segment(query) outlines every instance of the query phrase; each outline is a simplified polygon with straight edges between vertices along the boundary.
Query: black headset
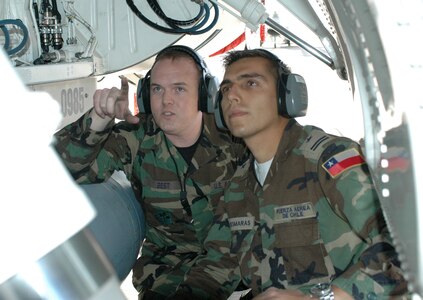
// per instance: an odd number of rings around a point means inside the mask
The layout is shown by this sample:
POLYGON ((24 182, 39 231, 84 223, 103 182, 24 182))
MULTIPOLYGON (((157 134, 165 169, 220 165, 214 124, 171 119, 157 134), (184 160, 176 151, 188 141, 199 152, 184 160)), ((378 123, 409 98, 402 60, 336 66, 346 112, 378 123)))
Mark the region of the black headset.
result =
MULTIPOLYGON (((196 51, 186 46, 180 45, 173 45, 163 49, 157 54, 156 59, 167 52, 173 51, 177 51, 185 53, 189 55, 201 69, 201 74, 198 95, 198 109, 203 112, 210 113, 214 113, 215 101, 219 88, 219 80, 210 73, 205 62, 196 51)), ((150 95, 150 88, 151 68, 145 76, 139 80, 137 88, 137 104, 140 113, 144 113, 151 114, 150 95)))
MULTIPOLYGON (((274 54, 264 49, 255 49, 271 60, 277 63, 279 67, 278 69, 277 90, 277 102, 278 114, 284 117, 289 118, 301 117, 306 115, 308 104, 308 98, 307 87, 304 79, 301 75, 292 73, 286 73, 283 62, 274 54)), ((222 129, 227 128, 223 117, 223 113, 221 107, 222 94, 220 89, 216 98, 215 113, 215 118, 217 126, 222 129)), ((244 58, 255 57, 262 57, 260 56, 247 56, 244 58)))

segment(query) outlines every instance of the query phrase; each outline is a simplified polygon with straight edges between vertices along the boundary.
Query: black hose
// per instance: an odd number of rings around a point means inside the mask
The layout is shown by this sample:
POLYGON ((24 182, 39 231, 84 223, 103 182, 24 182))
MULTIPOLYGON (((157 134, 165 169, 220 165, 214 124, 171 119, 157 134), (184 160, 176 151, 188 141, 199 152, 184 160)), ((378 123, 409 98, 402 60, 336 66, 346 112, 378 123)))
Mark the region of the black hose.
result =
POLYGON ((176 26, 189 26, 197 22, 201 17, 204 11, 204 6, 200 4, 200 10, 198 14, 192 19, 183 21, 181 20, 177 20, 169 18, 166 15, 161 8, 157 0, 147 0, 148 3, 152 10, 162 19, 170 26, 173 28, 179 28, 176 26))
MULTIPOLYGON (((157 13, 160 15, 163 14, 165 18, 165 23, 167 19, 172 24, 170 25, 168 24, 171 28, 161 26, 151 21, 142 14, 134 4, 133 0, 126 0, 127 4, 131 9, 135 15, 145 23, 151 27, 155 29, 166 33, 177 34, 185 34, 196 35, 201 34, 210 30, 217 23, 219 15, 219 10, 217 5, 214 1, 210 1, 215 11, 215 15, 213 20, 210 25, 203 29, 199 30, 208 20, 210 13, 210 9, 207 5, 203 4, 199 5, 201 6, 200 11, 203 9, 205 10, 205 15, 203 20, 198 24, 190 28, 184 29, 179 27, 175 25, 179 22, 184 22, 170 19, 165 16, 164 13, 158 5, 158 3, 156 7, 153 2, 149 1, 153 5, 152 9, 157 13)), ((185 22, 189 22, 193 20, 189 20, 185 22)))
POLYGON ((56 0, 52 0, 52 11, 54 16, 55 14, 58 23, 61 23, 61 15, 58 10, 57 8, 57 4, 56 0))
POLYGON ((51 7, 49 0, 43 0, 41 4, 41 11, 44 12, 46 11, 48 7, 51 7))
POLYGON ((40 27, 39 14, 38 5, 36 1, 34 0, 33 1, 32 8, 35 16, 36 22, 38 28, 40 27))

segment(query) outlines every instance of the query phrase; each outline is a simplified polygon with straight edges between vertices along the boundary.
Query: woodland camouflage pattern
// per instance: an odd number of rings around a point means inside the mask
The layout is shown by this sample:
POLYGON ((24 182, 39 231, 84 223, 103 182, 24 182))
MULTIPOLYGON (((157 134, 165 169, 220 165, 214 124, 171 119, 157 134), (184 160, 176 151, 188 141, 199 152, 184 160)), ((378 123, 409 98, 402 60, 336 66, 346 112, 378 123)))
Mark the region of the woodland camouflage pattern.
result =
POLYGON ((358 165, 344 171, 334 178, 321 166, 336 154, 348 149, 355 149, 361 154, 358 144, 348 139, 332 136, 314 127, 309 126, 303 127, 291 118, 263 186, 259 184, 255 177, 253 158, 245 161, 237 170, 218 209, 216 218, 206 242, 207 255, 203 256, 191 270, 175 297, 181 299, 185 296, 198 299, 226 299, 240 278, 246 287, 251 288, 254 296, 270 287, 285 289, 298 289, 305 293, 316 283, 330 282, 346 291, 356 299, 389 299, 388 295, 398 297, 406 292, 407 288, 397 258, 366 163, 358 165))
POLYGON ((131 184, 136 197, 141 203, 146 219, 146 239, 142 248, 142 253, 133 270, 133 283, 139 294, 139 299, 143 299, 145 292, 157 299, 174 291, 199 254, 203 252, 203 243, 212 222, 214 209, 223 194, 224 188, 235 171, 234 146, 228 134, 217 131, 212 115, 203 114, 204 125, 203 132, 191 163, 190 167, 170 141, 166 141, 165 135, 156 125, 152 116, 144 117, 137 126, 122 122, 115 125, 112 121, 104 132, 96 132, 89 129, 91 121, 87 113, 76 122, 67 126, 56 134, 56 149, 78 183, 97 183, 108 179, 115 170, 123 170, 131 184), (188 202, 193 216, 183 209, 180 199, 181 185, 185 182, 188 202))

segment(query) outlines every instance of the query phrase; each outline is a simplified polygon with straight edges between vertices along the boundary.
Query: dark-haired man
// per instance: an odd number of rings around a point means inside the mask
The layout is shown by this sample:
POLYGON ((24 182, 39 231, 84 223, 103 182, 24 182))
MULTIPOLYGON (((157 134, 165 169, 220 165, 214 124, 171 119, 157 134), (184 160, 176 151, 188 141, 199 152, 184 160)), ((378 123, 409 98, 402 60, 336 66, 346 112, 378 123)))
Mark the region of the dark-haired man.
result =
POLYGON ((405 295, 407 289, 371 178, 359 145, 348 138, 333 136, 313 126, 301 126, 294 118, 304 114, 305 83, 301 76, 292 73, 280 59, 271 53, 262 49, 230 52, 225 58, 225 74, 220 88, 219 109, 216 114, 218 122, 228 127, 233 135, 244 140, 251 154, 237 169, 216 212, 216 217, 205 243, 207 252, 190 271, 173 299, 226 299, 232 291, 225 289, 240 278, 254 299, 309 299, 311 295, 321 299, 386 299, 405 295))

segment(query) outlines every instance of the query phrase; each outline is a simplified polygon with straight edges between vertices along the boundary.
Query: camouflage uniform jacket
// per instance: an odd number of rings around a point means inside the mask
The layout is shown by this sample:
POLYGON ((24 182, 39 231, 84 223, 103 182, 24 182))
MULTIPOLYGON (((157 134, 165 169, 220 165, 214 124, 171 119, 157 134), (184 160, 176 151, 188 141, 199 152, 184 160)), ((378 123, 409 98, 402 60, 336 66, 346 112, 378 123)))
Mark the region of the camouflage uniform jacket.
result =
POLYGON ((142 298, 145 291, 151 290, 166 295, 173 291, 197 257, 203 250, 203 243, 213 218, 215 208, 224 190, 236 167, 234 149, 230 136, 217 130, 212 115, 203 114, 203 131, 190 165, 185 160, 156 124, 151 116, 141 120, 139 124, 133 125, 123 122, 111 124, 102 133, 89 129, 91 119, 88 112, 78 120, 56 133, 57 142, 55 147, 75 179, 80 183, 94 183, 101 182, 109 178, 115 170, 123 170, 131 184, 135 195, 142 205, 146 220, 146 239, 142 248, 142 253, 133 270, 133 283, 142 298), (184 187, 192 216, 188 214, 181 204, 180 193, 184 187))
POLYGON ((238 168, 216 212, 216 218, 206 241, 207 256, 202 257, 186 278, 176 295, 192 294, 204 300, 209 294, 211 299, 226 299, 238 277, 256 295, 270 287, 282 289, 298 289, 305 293, 316 283, 329 282, 346 291, 357 299, 388 299, 387 295, 399 294, 407 290, 402 275, 396 253, 392 244, 367 166, 362 160, 359 145, 349 139, 332 136, 315 127, 301 126, 294 120, 289 121, 262 188, 255 177, 254 162, 252 157, 238 168), (331 170, 330 164, 336 168, 331 170))

